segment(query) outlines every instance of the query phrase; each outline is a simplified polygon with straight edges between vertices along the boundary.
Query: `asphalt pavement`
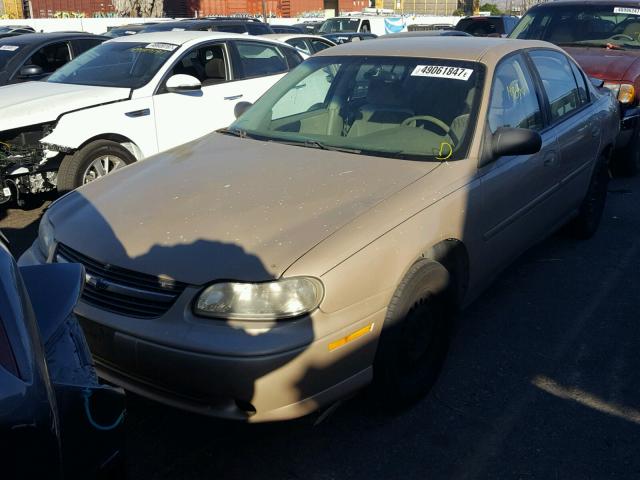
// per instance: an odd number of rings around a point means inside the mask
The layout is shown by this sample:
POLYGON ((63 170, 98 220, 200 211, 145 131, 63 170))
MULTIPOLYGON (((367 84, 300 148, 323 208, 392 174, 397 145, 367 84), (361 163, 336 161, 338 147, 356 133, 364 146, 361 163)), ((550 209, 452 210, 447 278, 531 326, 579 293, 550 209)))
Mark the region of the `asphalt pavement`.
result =
MULTIPOLYGON (((520 257, 458 320, 458 327, 444 371, 431 394, 412 409, 391 417, 372 410, 361 394, 345 402, 317 426, 317 414, 294 422, 260 425, 245 425, 209 419, 181 412, 134 396, 129 396, 127 442, 129 477, 135 479, 481 479, 640 479, 640 354, 640 178, 612 181, 602 227, 593 239, 579 242, 558 233, 520 257)), ((10 209, 0 223, 18 255, 35 239, 42 208, 24 212, 10 209)))

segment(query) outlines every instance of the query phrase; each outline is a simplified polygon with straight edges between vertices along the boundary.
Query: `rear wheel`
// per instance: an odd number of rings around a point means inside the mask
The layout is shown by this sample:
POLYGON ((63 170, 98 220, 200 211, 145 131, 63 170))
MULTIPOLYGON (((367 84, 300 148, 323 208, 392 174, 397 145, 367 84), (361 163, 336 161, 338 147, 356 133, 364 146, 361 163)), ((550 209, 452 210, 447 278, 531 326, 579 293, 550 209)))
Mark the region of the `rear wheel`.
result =
POLYGON ((60 193, 64 193, 104 176, 129 164, 133 163, 136 159, 126 148, 115 142, 107 140, 98 140, 87 145, 71 155, 64 158, 59 169, 57 179, 57 188, 60 193))
POLYGON ((425 395, 436 382, 444 361, 451 337, 451 326, 449 298, 449 273, 441 264, 425 259, 415 263, 396 290, 388 309, 379 342, 373 367, 374 372, 373 391, 376 398, 387 409, 396 409, 410 405, 425 395))
POLYGON ((585 197, 580 207, 578 216, 571 221, 567 226, 571 234, 577 238, 583 239, 587 239, 593 236, 598 229, 605 206, 609 180, 609 173, 607 157, 603 155, 599 159, 596 165, 585 197))
POLYGON ((617 177, 632 177, 636 175, 640 172, 640 127, 637 127, 634 133, 632 140, 628 146, 616 153, 611 165, 611 173, 617 177))

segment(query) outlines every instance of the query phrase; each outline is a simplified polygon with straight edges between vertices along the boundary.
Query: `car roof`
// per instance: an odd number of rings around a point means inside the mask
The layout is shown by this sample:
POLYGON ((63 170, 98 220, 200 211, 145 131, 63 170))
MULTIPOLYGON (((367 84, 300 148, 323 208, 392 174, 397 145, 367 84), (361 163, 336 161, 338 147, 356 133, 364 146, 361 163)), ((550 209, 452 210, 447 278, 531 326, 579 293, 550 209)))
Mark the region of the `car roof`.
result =
POLYGON ((285 41, 294 38, 308 38, 315 39, 330 40, 326 38, 319 35, 314 35, 302 33, 277 33, 273 34, 267 34, 260 36, 280 41, 285 41))
POLYGON ((557 50, 561 50, 551 43, 535 40, 515 40, 504 38, 480 37, 463 37, 447 36, 395 38, 385 40, 383 36, 374 41, 354 42, 343 44, 336 47, 319 52, 314 56, 375 56, 432 58, 441 59, 453 59, 469 61, 477 61, 486 58, 488 63, 501 58, 511 52, 528 48, 547 48, 557 50))
MULTIPOLYGON (((169 31, 141 33, 131 36, 118 37, 110 40, 110 42, 147 42, 151 43, 158 42, 163 42, 181 45, 193 40, 206 39, 225 39, 236 38, 247 39, 248 35, 223 32, 197 31, 186 30, 184 31, 169 31)), ((259 40, 259 38, 249 37, 253 40, 259 40)))
POLYGON ((90 33, 76 32, 52 32, 50 33, 27 33, 12 37, 5 38, 0 40, 0 43, 9 43, 13 45, 24 45, 50 41, 51 40, 56 40, 71 39, 79 37, 84 38, 92 38, 105 39, 109 38, 98 35, 95 35, 90 33))

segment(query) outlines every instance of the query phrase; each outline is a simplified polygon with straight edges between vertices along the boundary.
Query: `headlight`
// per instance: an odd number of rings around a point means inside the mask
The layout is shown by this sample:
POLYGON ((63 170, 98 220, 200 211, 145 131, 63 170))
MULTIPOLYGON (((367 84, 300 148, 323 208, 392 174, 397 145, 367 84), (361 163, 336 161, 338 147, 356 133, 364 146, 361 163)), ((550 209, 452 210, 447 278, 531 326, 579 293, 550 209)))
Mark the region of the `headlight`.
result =
POLYGON ((323 297, 324 291, 322 283, 318 279, 309 277, 292 277, 275 281, 262 283, 249 283, 229 282, 213 284, 205 289, 198 298, 194 309, 196 314, 218 318, 248 320, 268 320, 292 318, 310 312, 318 307, 323 297))
POLYGON ((628 104, 632 103, 635 99, 635 89, 633 85, 624 83, 609 82, 605 82, 604 87, 612 91, 613 95, 618 99, 620 103, 624 104, 628 104))
POLYGON ((52 251, 55 246, 54 228, 49 220, 47 215, 45 214, 40 221, 38 237, 38 244, 41 252, 44 256, 47 260, 52 252, 52 251))

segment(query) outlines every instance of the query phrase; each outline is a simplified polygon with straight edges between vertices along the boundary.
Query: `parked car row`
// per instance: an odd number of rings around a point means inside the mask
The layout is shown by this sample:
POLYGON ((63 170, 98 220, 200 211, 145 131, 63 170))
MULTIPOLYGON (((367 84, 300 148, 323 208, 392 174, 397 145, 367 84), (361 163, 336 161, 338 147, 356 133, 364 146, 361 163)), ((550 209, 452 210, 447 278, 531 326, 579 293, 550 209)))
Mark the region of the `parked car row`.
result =
MULTIPOLYGON (((620 106, 610 91, 594 84, 573 59, 557 46, 539 41, 433 36, 355 42, 323 50, 302 62, 295 48, 263 38, 187 31, 136 35, 107 42, 58 71, 48 81, 63 103, 77 102, 77 107, 49 125, 45 148, 91 175, 114 157, 131 164, 56 200, 41 219, 38 239, 20 259, 19 266, 79 263, 86 269, 87 285, 75 310, 90 346, 99 375, 115 385, 167 404, 202 414, 253 422, 289 419, 323 408, 371 383, 374 396, 387 406, 409 405, 427 392, 437 379, 451 337, 453 312, 471 302, 500 270, 527 248, 562 226, 581 239, 595 234, 606 200, 609 161, 620 130, 620 106), (194 131, 228 114, 223 102, 200 109, 210 72, 224 89, 215 98, 229 98, 238 119, 228 127, 206 135, 194 131), (277 82, 260 76, 265 93, 235 89, 253 67, 276 66, 275 77, 300 64, 277 82), (110 138, 95 137, 96 124, 123 129, 110 138), (119 72, 134 72, 138 56, 149 60, 136 76, 119 72), (156 152, 162 152, 143 162, 132 162, 156 152), (112 63, 96 63, 105 54, 112 63), (122 138, 140 131, 140 139, 122 138)), ((31 110, 45 112, 36 124, 48 123, 45 94, 31 110)), ((61 166, 58 182, 69 177, 61 166)))

